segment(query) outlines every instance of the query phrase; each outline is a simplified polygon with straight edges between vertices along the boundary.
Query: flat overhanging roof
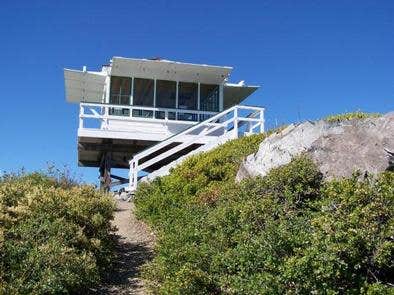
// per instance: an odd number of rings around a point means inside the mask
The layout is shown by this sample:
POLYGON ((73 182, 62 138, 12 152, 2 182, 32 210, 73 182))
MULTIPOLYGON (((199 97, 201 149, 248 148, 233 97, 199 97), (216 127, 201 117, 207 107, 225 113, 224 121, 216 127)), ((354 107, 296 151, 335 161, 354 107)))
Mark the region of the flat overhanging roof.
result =
POLYGON ((115 76, 132 77, 190 82, 209 84, 224 84, 223 97, 223 105, 224 109, 237 104, 241 102, 259 88, 259 86, 248 86, 241 84, 234 84, 225 82, 229 77, 232 67, 185 63, 165 60, 133 59, 134 58, 113 57, 111 66, 105 70, 103 69, 101 72, 64 69, 66 100, 73 103, 85 102, 102 103, 104 102, 106 78, 110 75, 115 76))
POLYGON ((225 85, 224 83, 223 96, 223 108, 226 109, 230 107, 238 104, 241 102, 253 93, 260 87, 258 86, 251 86, 235 84, 227 83, 225 85))
POLYGON ((160 60, 138 59, 119 57, 113 57, 112 64, 111 75, 116 76, 134 77, 166 80, 190 82, 197 82, 209 84, 220 84, 229 77, 232 67, 222 66, 216 66, 201 64, 195 64, 178 62, 166 60, 160 60))
POLYGON ((102 72, 80 71, 68 69, 64 69, 66 100, 69 102, 77 103, 85 101, 101 103, 103 98, 106 74, 102 72))

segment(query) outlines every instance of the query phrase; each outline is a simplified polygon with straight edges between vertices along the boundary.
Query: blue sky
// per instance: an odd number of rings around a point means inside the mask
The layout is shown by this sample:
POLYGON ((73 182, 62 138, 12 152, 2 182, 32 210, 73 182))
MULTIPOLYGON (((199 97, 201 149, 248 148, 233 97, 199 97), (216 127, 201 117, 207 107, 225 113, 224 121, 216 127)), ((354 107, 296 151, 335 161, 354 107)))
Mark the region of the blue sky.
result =
POLYGON ((0 171, 16 171, 24 166, 27 170, 45 169, 47 161, 60 166, 66 165, 88 182, 97 182, 97 170, 92 168, 78 168, 76 140, 78 107, 65 102, 63 72, 64 67, 81 69, 84 64, 91 70, 97 70, 113 56, 138 57, 157 57, 188 62, 234 66, 231 81, 245 80, 249 83, 263 86, 245 103, 265 106, 267 110, 267 122, 269 126, 306 119, 316 119, 329 114, 357 110, 372 112, 386 112, 394 109, 394 1, 171 1, 12 1, 4 0, 0 9, 1 61, 0 84, 2 106, 0 112, 1 143, 0 148, 0 171))

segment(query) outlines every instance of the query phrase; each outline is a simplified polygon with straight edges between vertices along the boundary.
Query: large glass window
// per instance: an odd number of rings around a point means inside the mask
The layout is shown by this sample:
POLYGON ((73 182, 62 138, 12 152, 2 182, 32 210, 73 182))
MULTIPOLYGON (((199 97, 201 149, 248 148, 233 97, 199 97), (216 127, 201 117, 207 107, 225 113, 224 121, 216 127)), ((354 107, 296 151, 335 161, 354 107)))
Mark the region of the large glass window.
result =
MULTIPOLYGON (((178 97, 178 107, 179 109, 190 110, 197 110, 198 100, 198 84, 196 83, 183 82, 179 82, 178 97)), ((178 118, 180 120, 197 121, 198 119, 196 114, 188 113, 179 113, 178 118)))
POLYGON ((156 82, 156 105, 157 107, 168 108, 176 108, 176 81, 158 80, 156 82))
POLYGON ((133 101, 133 105, 144 106, 148 106, 153 107, 154 91, 154 80, 152 79, 134 78, 134 82, 133 101))
POLYGON ((178 108, 183 109, 193 110, 197 110, 198 85, 197 83, 179 82, 178 101, 178 108))
POLYGON ((207 111, 218 112, 219 110, 219 85, 204 84, 200 84, 200 110, 207 111))
MULTIPOLYGON (((131 78, 125 77, 111 76, 110 96, 109 103, 119 105, 130 105, 131 83, 131 78)), ((114 115, 129 116, 129 109, 119 108, 110 108, 110 115, 114 115)))
MULTIPOLYGON (((157 80, 156 83, 156 107, 165 108, 176 108, 176 82, 174 81, 162 80, 157 80)), ((156 118, 160 119, 164 119, 165 117, 165 112, 163 111, 157 111, 156 114, 156 118)), ((168 119, 175 119, 175 113, 173 112, 169 112, 168 115, 168 119)))
MULTIPOLYGON (((146 106, 153 107, 154 95, 154 80, 152 79, 134 78, 133 95, 133 106, 146 106)), ((154 112, 146 110, 133 110, 133 116, 140 117, 152 117, 154 112)))
MULTIPOLYGON (((219 85, 207 84, 200 84, 200 110, 205 111, 218 112, 219 110, 219 94, 220 90, 219 85)), ((211 116, 209 115, 205 115, 201 114, 200 117, 200 121, 206 120, 211 116)))
POLYGON ((131 79, 132 78, 112 76, 111 79, 110 103, 113 104, 125 105, 129 105, 130 104, 131 84, 131 79))

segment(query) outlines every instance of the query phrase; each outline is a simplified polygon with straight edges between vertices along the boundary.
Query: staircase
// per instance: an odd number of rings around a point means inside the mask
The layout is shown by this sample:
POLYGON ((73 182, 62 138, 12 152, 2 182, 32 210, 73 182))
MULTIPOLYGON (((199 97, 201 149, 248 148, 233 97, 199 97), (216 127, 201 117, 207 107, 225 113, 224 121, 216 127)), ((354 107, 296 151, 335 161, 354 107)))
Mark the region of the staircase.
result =
POLYGON ((251 106, 236 105, 201 122, 197 123, 191 127, 148 148, 135 155, 130 161, 129 180, 129 191, 133 192, 136 190, 141 172, 147 173, 145 179, 151 179, 157 176, 164 175, 173 167, 185 158, 198 152, 210 150, 227 141, 245 135, 260 133, 264 131, 264 108, 251 106))

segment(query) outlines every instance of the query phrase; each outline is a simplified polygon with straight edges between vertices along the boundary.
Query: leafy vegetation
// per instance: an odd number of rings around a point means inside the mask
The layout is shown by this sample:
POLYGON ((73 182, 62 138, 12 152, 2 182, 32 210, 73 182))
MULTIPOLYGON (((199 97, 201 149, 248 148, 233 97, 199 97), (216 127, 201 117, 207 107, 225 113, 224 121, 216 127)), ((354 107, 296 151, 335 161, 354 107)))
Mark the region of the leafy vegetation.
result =
POLYGON ((381 116, 381 114, 377 113, 367 113, 359 111, 355 111, 357 112, 353 112, 345 113, 341 114, 331 115, 325 118, 326 121, 331 122, 338 122, 356 119, 376 118, 381 116))
POLYGON ((145 268, 144 274, 154 292, 164 294, 302 294, 306 293, 319 294, 393 294, 394 254, 394 173, 388 172, 379 175, 376 179, 368 178, 361 181, 358 174, 352 178, 325 182, 313 162, 306 156, 297 157, 290 164, 273 170, 265 177, 245 180, 239 184, 234 183, 234 177, 243 157, 256 151, 263 136, 251 136, 229 142, 212 151, 191 157, 173 170, 171 174, 139 187, 136 197, 137 214, 157 231, 158 239, 155 258, 145 268))
POLYGON ((113 215, 114 205, 111 199, 106 195, 89 186, 77 185, 65 177, 54 178, 38 173, 18 175, 6 175, 0 178, 0 294, 51 294, 70 293, 83 290, 95 283, 99 280, 100 274, 109 263, 112 256, 112 242, 110 236, 111 228, 110 221, 113 215))

